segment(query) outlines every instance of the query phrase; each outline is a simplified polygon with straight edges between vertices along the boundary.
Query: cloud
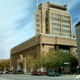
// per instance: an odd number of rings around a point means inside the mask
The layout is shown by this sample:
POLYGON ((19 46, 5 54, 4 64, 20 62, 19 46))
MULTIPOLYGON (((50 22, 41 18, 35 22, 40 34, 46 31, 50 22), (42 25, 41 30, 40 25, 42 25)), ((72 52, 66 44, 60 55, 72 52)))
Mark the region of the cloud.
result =
POLYGON ((34 36, 35 32, 34 34, 34 26, 33 26, 35 22, 33 21, 34 17, 33 15, 35 14, 32 12, 35 10, 33 7, 35 5, 30 5, 34 3, 34 1, 26 0, 6 0, 8 1, 4 0, 0 0, 0 58, 9 58, 10 56, 10 49, 15 46, 28 39, 33 36, 34 36), (32 7, 34 9, 32 11, 32 7), (29 32, 33 32, 32 34, 29 32), (33 13, 34 14, 30 14, 32 13, 33 13), (5 42, 2 42, 3 41, 5 42))

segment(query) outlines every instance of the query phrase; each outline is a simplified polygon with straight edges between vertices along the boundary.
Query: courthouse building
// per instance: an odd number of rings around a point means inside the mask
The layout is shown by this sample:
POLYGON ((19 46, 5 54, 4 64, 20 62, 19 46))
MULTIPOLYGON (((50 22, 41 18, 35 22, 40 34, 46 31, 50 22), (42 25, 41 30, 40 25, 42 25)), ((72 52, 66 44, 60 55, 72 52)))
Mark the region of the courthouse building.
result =
POLYGON ((67 5, 62 5, 56 4, 49 2, 45 3, 41 3, 38 7, 36 12, 35 13, 35 34, 36 32, 35 36, 28 40, 18 45, 11 49, 11 52, 10 57, 11 63, 10 65, 11 69, 15 70, 18 69, 24 69, 22 70, 26 71, 28 64, 26 64, 26 55, 30 54, 34 56, 35 57, 36 57, 41 53, 43 53, 48 52, 48 51, 57 49, 58 46, 59 49, 63 49, 63 51, 68 52, 72 52, 76 53, 77 48, 76 45, 76 38, 73 38, 72 27, 72 19, 70 13, 68 12, 67 5))

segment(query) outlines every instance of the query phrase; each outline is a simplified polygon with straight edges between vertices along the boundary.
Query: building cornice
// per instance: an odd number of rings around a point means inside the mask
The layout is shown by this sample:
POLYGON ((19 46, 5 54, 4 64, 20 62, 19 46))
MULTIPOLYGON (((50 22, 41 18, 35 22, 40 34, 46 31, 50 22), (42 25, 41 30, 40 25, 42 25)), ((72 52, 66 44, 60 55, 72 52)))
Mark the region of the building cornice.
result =
POLYGON ((75 27, 79 27, 77 26, 80 25, 80 21, 75 25, 75 27))

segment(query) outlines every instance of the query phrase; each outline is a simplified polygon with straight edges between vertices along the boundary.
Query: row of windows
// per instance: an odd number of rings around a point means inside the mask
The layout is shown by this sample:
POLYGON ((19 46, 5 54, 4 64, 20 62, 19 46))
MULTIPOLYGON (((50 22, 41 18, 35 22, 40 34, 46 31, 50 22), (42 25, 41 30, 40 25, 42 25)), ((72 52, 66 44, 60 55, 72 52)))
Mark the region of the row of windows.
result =
POLYGON ((62 15, 62 18, 69 18, 69 16, 62 15))
MULTIPOLYGON (((56 21, 60 21, 60 19, 58 18, 52 18, 52 20, 56 21)), ((62 20, 62 22, 66 23, 70 23, 70 21, 68 20, 62 20)), ((40 22, 40 19, 36 19, 36 22, 40 22)))
MULTIPOLYGON (((53 33, 54 36, 59 36, 61 35, 57 33, 53 33)), ((66 37, 70 37, 70 35, 67 35, 63 34, 62 36, 66 37)))
POLYGON ((66 23, 70 23, 70 21, 68 20, 62 20, 62 22, 66 23))
POLYGON ((63 32, 68 33, 70 33, 70 30, 63 30, 63 32))
POLYGON ((53 31, 60 31, 60 29, 58 28, 53 28, 53 31))
POLYGON ((59 16, 59 14, 53 13, 51 14, 54 16, 59 16))
POLYGON ((64 18, 68 19, 69 17, 69 16, 57 14, 58 13, 52 13, 52 16, 58 16, 56 17, 62 16, 62 18, 64 18))
POLYGON ((70 28, 70 26, 68 25, 61 25, 65 28, 70 28))
MULTIPOLYGON (((60 29, 58 28, 53 28, 53 31, 56 31, 60 32, 60 29)), ((67 30, 63 29, 62 31, 66 33, 70 33, 70 30, 67 30)))
POLYGON ((58 18, 52 18, 52 20, 56 21, 60 21, 60 19, 58 18))
MULTIPOLYGON (((60 26, 60 24, 58 23, 52 23, 53 26, 60 26)), ((65 28, 70 28, 70 26, 68 25, 63 25, 65 24, 61 25, 65 28)))
POLYGON ((60 26, 60 24, 58 23, 53 23, 53 26, 60 26))
MULTIPOLYGON (((70 21, 68 20, 62 20, 63 23, 70 23, 70 21)), ((60 19, 58 18, 52 18, 52 20, 56 21, 60 21, 60 19)))
MULTIPOLYGON (((70 26, 68 25, 62 25, 64 28, 70 28, 70 26)), ((56 23, 53 23, 54 26, 60 26, 60 24, 56 23)), ((40 27, 40 24, 36 24, 37 27, 40 27)))

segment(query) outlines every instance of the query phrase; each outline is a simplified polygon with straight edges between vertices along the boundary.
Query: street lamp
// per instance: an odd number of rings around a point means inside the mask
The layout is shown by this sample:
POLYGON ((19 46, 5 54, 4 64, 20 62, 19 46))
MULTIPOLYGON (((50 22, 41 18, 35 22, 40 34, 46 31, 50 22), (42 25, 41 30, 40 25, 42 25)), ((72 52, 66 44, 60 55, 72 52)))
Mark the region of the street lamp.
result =
POLYGON ((79 74, 79 66, 77 66, 77 74, 79 74))
POLYGON ((61 73, 63 76, 63 67, 61 65, 61 73))

